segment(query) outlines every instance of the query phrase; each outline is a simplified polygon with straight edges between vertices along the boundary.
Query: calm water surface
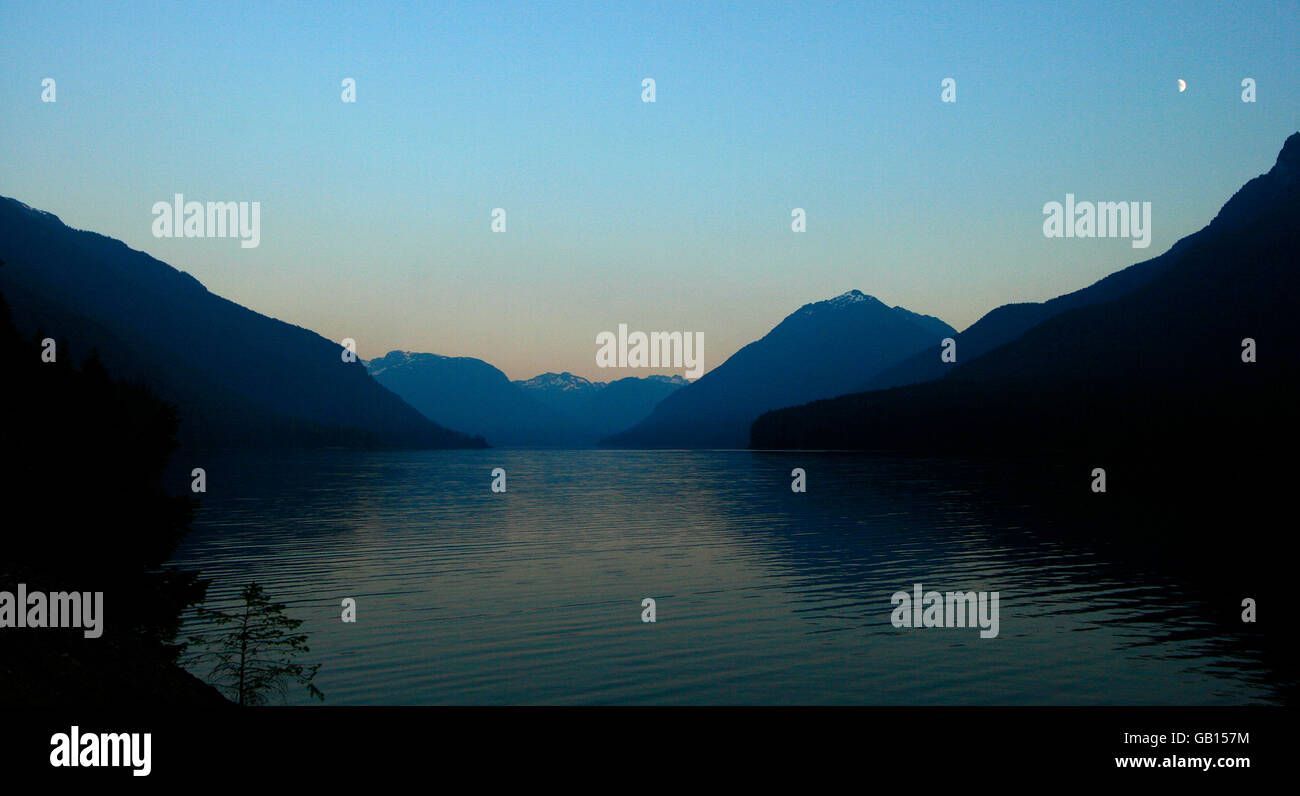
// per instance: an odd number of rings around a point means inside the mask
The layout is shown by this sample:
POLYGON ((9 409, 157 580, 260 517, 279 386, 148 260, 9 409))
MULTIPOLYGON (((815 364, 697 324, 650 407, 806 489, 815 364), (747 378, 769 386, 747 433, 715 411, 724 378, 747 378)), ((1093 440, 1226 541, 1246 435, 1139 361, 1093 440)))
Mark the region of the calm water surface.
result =
POLYGON ((561 703, 808 704, 1233 704, 1278 702, 1247 634, 1211 622, 1203 595, 1161 573, 1136 569, 1074 542, 968 485, 979 478, 952 477, 959 464, 837 455, 680 452, 490 450, 380 453, 333 451, 218 456, 205 461, 208 484, 193 532, 174 560, 214 579, 209 601, 228 606, 241 584, 257 580, 304 625, 328 704, 561 703), (976 629, 894 629, 890 595, 918 583, 937 590, 1000 591, 1000 636, 981 640, 976 629), (792 467, 808 470, 808 493, 790 492, 792 467), (508 470, 508 493, 489 491, 494 466, 508 470), (358 600, 357 623, 340 622, 341 599, 358 600), (657 599, 658 622, 641 623, 641 599, 657 599))

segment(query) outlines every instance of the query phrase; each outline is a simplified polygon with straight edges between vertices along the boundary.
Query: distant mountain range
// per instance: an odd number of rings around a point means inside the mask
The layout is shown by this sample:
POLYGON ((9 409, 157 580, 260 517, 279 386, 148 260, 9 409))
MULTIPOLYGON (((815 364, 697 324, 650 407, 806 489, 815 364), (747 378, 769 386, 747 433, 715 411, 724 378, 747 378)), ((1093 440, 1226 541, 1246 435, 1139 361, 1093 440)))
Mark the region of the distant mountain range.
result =
POLYGON ((145 382, 180 408, 182 442, 198 446, 320 446, 483 447, 483 440, 445 428, 425 417, 369 376, 361 362, 343 362, 341 345, 307 330, 259 314, 209 292, 194 278, 119 241, 95 233, 71 229, 52 214, 36 210, 14 199, 0 197, 0 289, 8 299, 17 328, 27 336, 47 336, 58 341, 58 356, 83 358, 95 349, 114 376, 145 382))
POLYGON ((888 305, 853 289, 833 299, 803 305, 761 339, 747 345, 714 370, 663 400, 646 419, 629 429, 605 438, 601 444, 622 447, 671 448, 742 448, 748 445, 750 424, 765 411, 853 391, 883 369, 932 346, 956 331, 939 319, 888 305))
POLYGON ((560 374, 546 373, 525 381, 514 382, 542 402, 579 423, 590 435, 589 444, 594 444, 602 437, 627 428, 645 418, 660 401, 689 384, 682 376, 651 375, 646 377, 627 377, 607 382, 593 382, 566 372, 560 374))
POLYGON ((591 447, 603 435, 627 426, 645 416, 660 399, 686 384, 680 377, 625 378, 611 383, 595 382, 567 373, 546 373, 526 381, 510 381, 503 372, 480 359, 395 351, 366 363, 370 374, 425 415, 456 427, 471 428, 482 433, 491 445, 517 447, 591 447))
MULTIPOLYGON (((1164 255, 1125 270, 1085 290, 1039 305, 1012 305, 992 312, 958 339, 959 360, 941 378, 890 389, 865 392, 767 413, 752 425, 753 448, 828 449, 946 453, 1061 451, 1088 462, 1144 460, 1144 477, 1163 478, 1159 473, 1182 472, 1192 484, 1202 477, 1184 470, 1210 468, 1209 484, 1222 484, 1225 469, 1239 475, 1247 465, 1263 484, 1278 472, 1269 456, 1292 457, 1300 354, 1292 343, 1300 300, 1300 135, 1289 137, 1271 170, 1242 186, 1207 227, 1178 242, 1164 255), (1257 362, 1243 362, 1243 342, 1248 337, 1257 345, 1257 362)), ((938 370, 920 359, 939 360, 937 348, 877 378, 877 383, 921 378, 938 370)))

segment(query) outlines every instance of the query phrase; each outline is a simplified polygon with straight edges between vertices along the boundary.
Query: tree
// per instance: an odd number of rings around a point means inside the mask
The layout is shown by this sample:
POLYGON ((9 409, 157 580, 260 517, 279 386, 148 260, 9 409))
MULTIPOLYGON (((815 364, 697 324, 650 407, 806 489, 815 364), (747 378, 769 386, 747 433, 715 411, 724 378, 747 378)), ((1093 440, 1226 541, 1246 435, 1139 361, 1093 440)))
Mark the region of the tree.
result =
POLYGON ((284 615, 285 604, 271 602, 261 585, 250 583, 241 589, 242 609, 224 611, 201 607, 197 610, 199 619, 214 629, 190 638, 191 652, 188 662, 192 665, 208 664, 212 666, 208 681, 227 692, 240 706, 265 704, 272 693, 285 694, 291 682, 305 686, 312 697, 323 700, 325 696, 312 682, 321 664, 305 665, 294 661, 299 654, 309 652, 306 635, 293 633, 303 622, 284 615))

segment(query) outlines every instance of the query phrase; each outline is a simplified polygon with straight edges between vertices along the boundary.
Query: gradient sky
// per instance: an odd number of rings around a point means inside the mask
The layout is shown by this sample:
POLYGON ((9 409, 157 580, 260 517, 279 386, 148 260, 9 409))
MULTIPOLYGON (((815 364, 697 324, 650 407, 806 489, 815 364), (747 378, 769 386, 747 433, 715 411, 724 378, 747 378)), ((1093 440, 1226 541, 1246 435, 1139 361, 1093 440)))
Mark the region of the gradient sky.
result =
POLYGON ((110 235, 194 275, 216 294, 336 340, 353 337, 365 359, 395 348, 483 358, 517 379, 564 369, 598 380, 647 373, 597 369, 595 335, 618 327, 705 332, 705 366, 711 369, 801 305, 855 288, 963 328, 1002 302, 1049 299, 1151 256, 1204 225, 1243 182, 1270 168, 1286 136, 1300 128, 1300 3, 862 3, 797 7, 790 3, 407 4, 4 2, 0 10, 0 193, 54 213, 70 225, 110 235), (1153 243, 1144 251, 1121 239, 1045 239, 1042 206, 1069 192, 1081 199, 1153 202, 1153 243), (261 201, 261 246, 245 250, 233 239, 155 239, 151 206, 180 192, 193 201, 261 201), (808 232, 789 231, 793 207, 807 209, 808 232), (489 231, 495 206, 509 213, 506 234, 489 231), (57 103, 39 101, 44 77, 57 79, 57 103), (957 103, 939 102, 944 77, 957 80, 957 103), (1242 78, 1257 80, 1257 103, 1241 103, 1242 78), (344 77, 357 79, 357 103, 339 100, 344 77), (657 103, 641 102, 642 78, 657 80, 657 103))

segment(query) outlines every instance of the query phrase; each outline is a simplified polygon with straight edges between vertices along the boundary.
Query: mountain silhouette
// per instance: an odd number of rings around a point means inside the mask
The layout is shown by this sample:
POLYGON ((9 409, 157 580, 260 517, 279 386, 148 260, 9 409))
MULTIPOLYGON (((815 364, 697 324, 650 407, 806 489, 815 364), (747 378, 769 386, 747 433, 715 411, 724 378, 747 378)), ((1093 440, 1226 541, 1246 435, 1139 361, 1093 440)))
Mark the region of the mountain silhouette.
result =
POLYGON ((370 375, 426 415, 454 426, 472 428, 484 434, 490 445, 517 447, 592 447, 604 434, 640 420, 664 396, 683 384, 666 378, 624 379, 608 385, 568 374, 547 373, 526 381, 510 381, 502 371, 480 359, 394 351, 367 363, 370 375))
POLYGON ((1207 238, 1226 233, 1236 228, 1279 199, 1285 187, 1276 180, 1261 177, 1250 181, 1232 197, 1206 227, 1180 240, 1164 253, 1111 274, 1086 287, 1044 302, 1027 302, 1002 305, 987 313, 969 327, 955 336, 957 362, 942 362, 940 346, 934 346, 885 369, 858 387, 860 392, 930 381, 943 377, 958 363, 966 362, 1018 337, 1045 320, 1075 308, 1111 301, 1129 294, 1164 274, 1184 256, 1207 238))
POLYGON ((853 391, 872 375, 956 332, 937 318, 920 315, 899 307, 891 307, 854 289, 835 298, 802 306, 761 339, 747 345, 714 370, 660 402, 650 416, 633 427, 602 440, 605 445, 625 447, 672 448, 736 448, 748 445, 750 424, 765 411, 853 391))
POLYGON ((178 436, 185 445, 198 447, 319 446, 482 447, 483 441, 433 423, 372 379, 360 362, 343 362, 341 345, 308 330, 257 313, 209 292, 196 279, 119 241, 95 233, 71 229, 53 215, 9 198, 0 197, 0 286, 8 298, 16 325, 24 335, 55 338, 59 356, 84 356, 95 349, 110 372, 151 385, 162 399, 179 405, 181 424, 178 436))
POLYGON ((454 426, 473 428, 484 435, 490 445, 517 447, 563 447, 582 435, 580 427, 570 418, 546 406, 510 380, 502 371, 484 361, 468 357, 454 357, 394 350, 367 363, 368 370, 377 381, 401 397, 425 415, 454 426))
POLYGON ((956 365, 938 381, 850 395, 768 413, 752 426, 752 448, 886 450, 935 453, 1045 450, 1084 452, 1093 457, 1165 457, 1170 450, 1239 450, 1242 445, 1271 444, 1292 431, 1286 401, 1294 401, 1300 357, 1289 341, 1300 296, 1300 135, 1289 137, 1271 171, 1243 185, 1207 227, 1173 246, 1160 274, 1126 295, 1108 301, 1078 306, 1044 320, 1010 342, 956 365), (1256 341, 1257 362, 1242 362, 1244 339, 1256 341))
POLYGON ((515 383, 547 405, 580 423, 587 433, 586 444, 595 444, 600 438, 630 427, 647 416, 660 401, 689 383, 679 375, 668 376, 628 377, 608 382, 593 382, 566 372, 561 374, 549 373, 515 383))

